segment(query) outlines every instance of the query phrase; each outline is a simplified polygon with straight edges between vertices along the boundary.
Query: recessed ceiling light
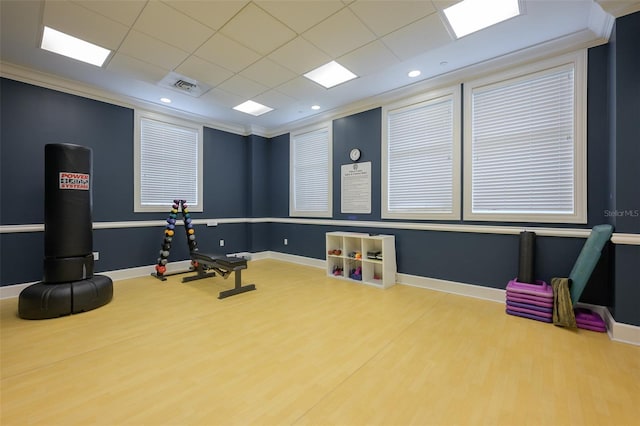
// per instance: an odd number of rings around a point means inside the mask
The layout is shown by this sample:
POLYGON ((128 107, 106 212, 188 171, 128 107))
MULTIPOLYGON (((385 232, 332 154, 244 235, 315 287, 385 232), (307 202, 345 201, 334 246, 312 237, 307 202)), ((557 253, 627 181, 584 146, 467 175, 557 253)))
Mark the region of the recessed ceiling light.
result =
POLYGON ((414 78, 419 76, 420 74, 421 76, 421 71, 419 70, 413 70, 408 73, 408 77, 414 78))
POLYGON ((259 116, 273 110, 274 109, 250 100, 234 107, 232 109, 256 116, 259 116))
POLYGON ((171 99, 164 97, 159 99, 161 100, 160 101, 164 103, 170 103, 172 102, 171 99))
POLYGON ((444 13, 451 27, 455 33, 456 38, 460 38, 464 36, 488 27, 511 18, 520 14, 520 9, 518 0, 464 0, 443 10, 444 13))
POLYGON ((319 110, 321 107, 318 105, 314 105, 310 107, 312 108, 310 109, 315 110, 319 110))
POLYGON ((101 47, 69 35, 45 26, 41 46, 42 49, 94 65, 101 67, 104 63, 111 51, 101 47))
POLYGON ((344 82, 348 81, 357 77, 356 75, 335 61, 332 61, 303 75, 326 88, 330 88, 344 82))

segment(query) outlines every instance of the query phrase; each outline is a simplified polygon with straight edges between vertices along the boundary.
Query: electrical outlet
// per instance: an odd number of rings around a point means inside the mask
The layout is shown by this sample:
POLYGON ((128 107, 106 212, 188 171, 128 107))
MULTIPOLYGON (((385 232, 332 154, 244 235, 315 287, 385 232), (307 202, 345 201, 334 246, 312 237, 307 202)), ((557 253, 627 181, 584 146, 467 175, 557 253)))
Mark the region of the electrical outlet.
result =
POLYGON ((288 245, 288 240, 286 237, 284 240, 284 245, 288 245))
POLYGON ((94 261, 98 261, 99 259, 99 252, 93 252, 93 255, 94 261))
POLYGON ((225 245, 225 241, 222 239, 221 238, 219 243, 221 248, 222 247, 225 245))

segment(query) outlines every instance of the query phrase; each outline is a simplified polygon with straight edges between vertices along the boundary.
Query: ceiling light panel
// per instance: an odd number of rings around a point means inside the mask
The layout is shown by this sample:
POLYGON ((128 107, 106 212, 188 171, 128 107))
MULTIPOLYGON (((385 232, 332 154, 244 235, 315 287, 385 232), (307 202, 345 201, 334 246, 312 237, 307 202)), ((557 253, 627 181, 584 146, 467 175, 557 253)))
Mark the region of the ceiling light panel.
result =
POLYGON ((48 27, 44 27, 43 36, 41 46, 42 49, 74 59, 100 67, 104 64, 111 51, 48 27))
POLYGON ((443 11, 449 23, 457 38, 460 38, 516 16, 520 15, 520 9, 518 0, 463 0, 463 1, 445 9, 443 11))
POLYGON ((335 61, 332 61, 308 73, 304 74, 304 76, 328 89, 344 82, 348 81, 357 77, 358 76, 335 61))
POLYGON ((233 109, 242 112, 255 116, 259 116, 273 110, 274 109, 250 100, 234 107, 233 109))
MULTIPOLYGON (((44 9, 42 19, 42 25, 76 37, 83 40, 111 50, 116 50, 125 38, 129 30, 129 27, 114 21, 100 14, 74 3, 67 1, 45 1, 40 3, 44 3, 44 9)), ((4 12, 5 2, 0 0, 4 12)))

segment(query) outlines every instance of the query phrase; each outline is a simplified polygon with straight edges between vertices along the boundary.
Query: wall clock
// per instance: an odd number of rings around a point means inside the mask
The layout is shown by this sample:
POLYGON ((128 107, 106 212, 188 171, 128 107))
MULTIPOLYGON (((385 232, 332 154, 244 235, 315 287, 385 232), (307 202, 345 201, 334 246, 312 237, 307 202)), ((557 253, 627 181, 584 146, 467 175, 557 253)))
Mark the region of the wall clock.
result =
POLYGON ((356 148, 353 148, 350 152, 349 156, 352 161, 357 161, 359 160, 361 156, 361 152, 360 149, 356 148))

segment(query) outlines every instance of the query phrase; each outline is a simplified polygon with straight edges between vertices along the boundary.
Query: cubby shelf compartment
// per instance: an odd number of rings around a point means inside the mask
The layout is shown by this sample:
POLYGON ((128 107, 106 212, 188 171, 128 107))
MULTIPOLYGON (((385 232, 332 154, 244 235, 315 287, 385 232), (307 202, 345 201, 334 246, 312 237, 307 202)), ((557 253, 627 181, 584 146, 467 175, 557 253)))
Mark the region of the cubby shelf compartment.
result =
POLYGON ((328 232, 326 236, 326 267, 328 276, 349 281, 366 284, 382 288, 386 288, 395 284, 397 268, 396 266, 395 239, 394 235, 372 235, 364 233, 346 232, 328 232), (361 279, 350 278, 350 271, 360 268, 361 273, 361 279))

